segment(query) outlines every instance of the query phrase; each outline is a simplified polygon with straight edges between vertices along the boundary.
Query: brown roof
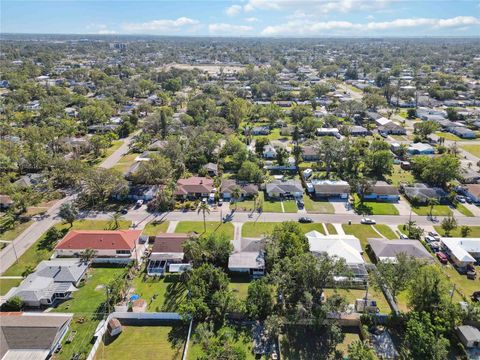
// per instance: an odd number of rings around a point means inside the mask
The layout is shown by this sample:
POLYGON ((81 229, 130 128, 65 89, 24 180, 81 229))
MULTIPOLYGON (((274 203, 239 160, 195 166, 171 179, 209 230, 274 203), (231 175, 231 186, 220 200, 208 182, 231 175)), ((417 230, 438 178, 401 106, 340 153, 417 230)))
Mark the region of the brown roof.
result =
POLYGON ((303 146, 302 149, 302 154, 308 156, 314 156, 318 154, 318 150, 313 146, 303 146))
POLYGON ((0 195, 0 204, 5 205, 9 205, 13 204, 13 201, 9 195, 0 195))
POLYGON ((190 193, 209 193, 213 188, 214 181, 212 179, 204 177, 192 177, 185 179, 178 179, 177 184, 175 191, 175 195, 186 195, 190 193))
POLYGON ((466 187, 469 193, 475 196, 475 197, 479 197, 480 195, 480 184, 468 184, 470 185, 466 185, 466 187))
POLYGON ((315 193, 320 194, 326 194, 326 195, 330 194, 349 193, 350 191, 350 187, 349 185, 341 184, 317 184, 319 185, 314 185, 315 193))
POLYGON ((59 243, 55 249, 65 249, 80 250, 88 248, 98 250, 132 250, 135 246, 136 241, 140 236, 142 232, 141 230, 119 230, 115 231, 103 230, 102 231, 96 230, 85 230, 81 231, 77 230, 71 230, 59 243))
POLYGON ((372 190, 371 192, 376 194, 379 195, 399 195, 399 192, 397 188, 383 181, 378 181, 372 186, 372 190))
POLYGON ((183 253, 183 243, 189 239, 189 235, 180 233, 167 233, 156 236, 152 249, 151 253, 183 253))
POLYGON ((221 188, 221 192, 231 192, 237 187, 239 187, 242 194, 254 194, 258 193, 258 186, 254 184, 248 183, 239 183, 235 180, 229 179, 222 181, 221 188))

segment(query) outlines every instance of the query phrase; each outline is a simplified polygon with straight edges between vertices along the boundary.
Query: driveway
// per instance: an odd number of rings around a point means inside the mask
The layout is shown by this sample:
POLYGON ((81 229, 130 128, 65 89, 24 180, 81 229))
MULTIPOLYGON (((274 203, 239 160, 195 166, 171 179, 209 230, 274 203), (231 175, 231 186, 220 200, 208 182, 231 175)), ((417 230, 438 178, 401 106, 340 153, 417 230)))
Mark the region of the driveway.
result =
POLYGON ((334 208, 334 213, 337 214, 354 214, 354 212, 349 202, 345 200, 342 200, 330 199, 329 202, 334 208))

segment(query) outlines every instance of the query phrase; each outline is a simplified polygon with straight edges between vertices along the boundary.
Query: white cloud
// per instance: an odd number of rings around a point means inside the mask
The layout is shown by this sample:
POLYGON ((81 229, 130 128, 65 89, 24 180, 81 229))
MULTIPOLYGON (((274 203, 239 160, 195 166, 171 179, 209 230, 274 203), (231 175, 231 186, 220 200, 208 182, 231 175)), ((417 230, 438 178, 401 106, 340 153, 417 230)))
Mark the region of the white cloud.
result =
POLYGON ((226 11, 225 11, 228 16, 234 16, 241 12, 242 8, 242 6, 238 5, 233 5, 228 8, 227 7, 226 11))
POLYGON ((259 21, 259 19, 255 17, 248 17, 243 19, 245 20, 244 21, 248 22, 252 23, 250 22, 255 22, 259 21))
POLYGON ((305 12, 314 15, 314 14, 334 12, 334 11, 343 12, 357 11, 361 9, 375 9, 382 8, 392 0, 250 0, 244 7, 244 11, 252 11, 255 9, 265 10, 288 11, 296 10, 300 9, 305 12))
POLYGON ((253 29, 253 27, 244 25, 238 25, 223 23, 213 23, 208 25, 208 27, 210 34, 217 35, 242 35, 251 32, 253 29))
POLYGON ((116 34, 117 32, 113 30, 103 29, 101 30, 100 31, 99 29, 98 34, 116 34))
POLYGON ((369 32, 374 31, 396 29, 406 29, 420 27, 425 27, 431 29, 450 28, 480 25, 480 19, 472 16, 461 16, 457 17, 444 19, 424 18, 414 18, 398 19, 390 21, 382 22, 354 23, 347 21, 323 21, 318 22, 299 19, 294 19, 284 24, 266 27, 261 34, 266 36, 289 35, 299 35, 303 36, 324 35, 332 34, 328 31, 338 31, 343 34, 359 35, 359 31, 369 32))
POLYGON ((176 19, 161 19, 140 23, 127 23, 123 24, 123 29, 127 31, 136 32, 157 32, 172 33, 177 32, 183 30, 192 30, 196 26, 200 24, 200 21, 185 17, 180 17, 176 19))

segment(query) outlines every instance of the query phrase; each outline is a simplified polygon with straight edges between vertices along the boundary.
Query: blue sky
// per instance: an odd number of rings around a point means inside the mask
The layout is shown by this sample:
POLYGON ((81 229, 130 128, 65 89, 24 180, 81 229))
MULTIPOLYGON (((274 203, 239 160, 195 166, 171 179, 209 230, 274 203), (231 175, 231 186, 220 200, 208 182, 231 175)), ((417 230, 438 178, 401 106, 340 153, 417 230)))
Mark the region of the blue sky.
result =
POLYGON ((32 1, 20 0, 0 0, 0 32, 23 33, 127 34, 177 35, 304 37, 329 36, 480 36, 480 0, 429 0, 425 1, 391 0, 293 0, 181 1, 99 0, 95 1, 81 0, 32 1))

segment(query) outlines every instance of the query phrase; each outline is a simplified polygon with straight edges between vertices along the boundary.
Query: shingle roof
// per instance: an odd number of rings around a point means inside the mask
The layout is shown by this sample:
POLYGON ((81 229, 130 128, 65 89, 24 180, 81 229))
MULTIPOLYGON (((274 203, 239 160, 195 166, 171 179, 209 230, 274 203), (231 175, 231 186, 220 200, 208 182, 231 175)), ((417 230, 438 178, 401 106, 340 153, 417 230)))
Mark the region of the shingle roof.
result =
POLYGON ((399 195, 399 192, 397 188, 392 185, 387 183, 383 181, 377 181, 372 187, 371 193, 374 193, 378 195, 399 195))
POLYGON ((46 260, 41 262, 37 267, 35 274, 39 275, 37 276, 49 277, 53 278, 55 282, 68 282, 75 283, 81 279, 88 267, 86 263, 77 259, 56 259, 52 260, 46 260))
POLYGON ((368 239, 368 243, 378 259, 382 260, 389 259, 395 259, 400 253, 404 253, 409 256, 412 256, 419 259, 432 260, 432 256, 430 254, 418 240, 397 240, 375 239, 368 239))
POLYGON ((175 191, 175 195, 186 195, 190 193, 209 193, 213 188, 214 181, 212 179, 204 177, 191 177, 186 179, 179 179, 177 182, 177 186, 175 191))
POLYGON ((155 237, 154 243, 152 249, 151 253, 173 253, 171 252, 183 253, 183 243, 189 239, 189 234, 171 233, 162 234, 155 237))
POLYGON ((222 182, 221 187, 221 191, 222 193, 227 192, 232 192, 236 187, 240 188, 241 193, 244 194, 254 194, 258 193, 258 186, 254 184, 237 182, 236 180, 228 179, 223 181, 222 182))
POLYGON ((95 230, 72 230, 63 238, 55 248, 56 249, 63 249, 82 250, 88 248, 98 250, 132 250, 135 246, 136 241, 140 236, 142 232, 141 230, 119 230, 113 231, 105 230, 101 231, 95 230))
POLYGON ((229 269, 235 269, 239 268, 246 269, 244 268, 253 269, 264 269, 265 263, 263 252, 259 252, 243 252, 233 253, 229 258, 228 265, 229 269))

